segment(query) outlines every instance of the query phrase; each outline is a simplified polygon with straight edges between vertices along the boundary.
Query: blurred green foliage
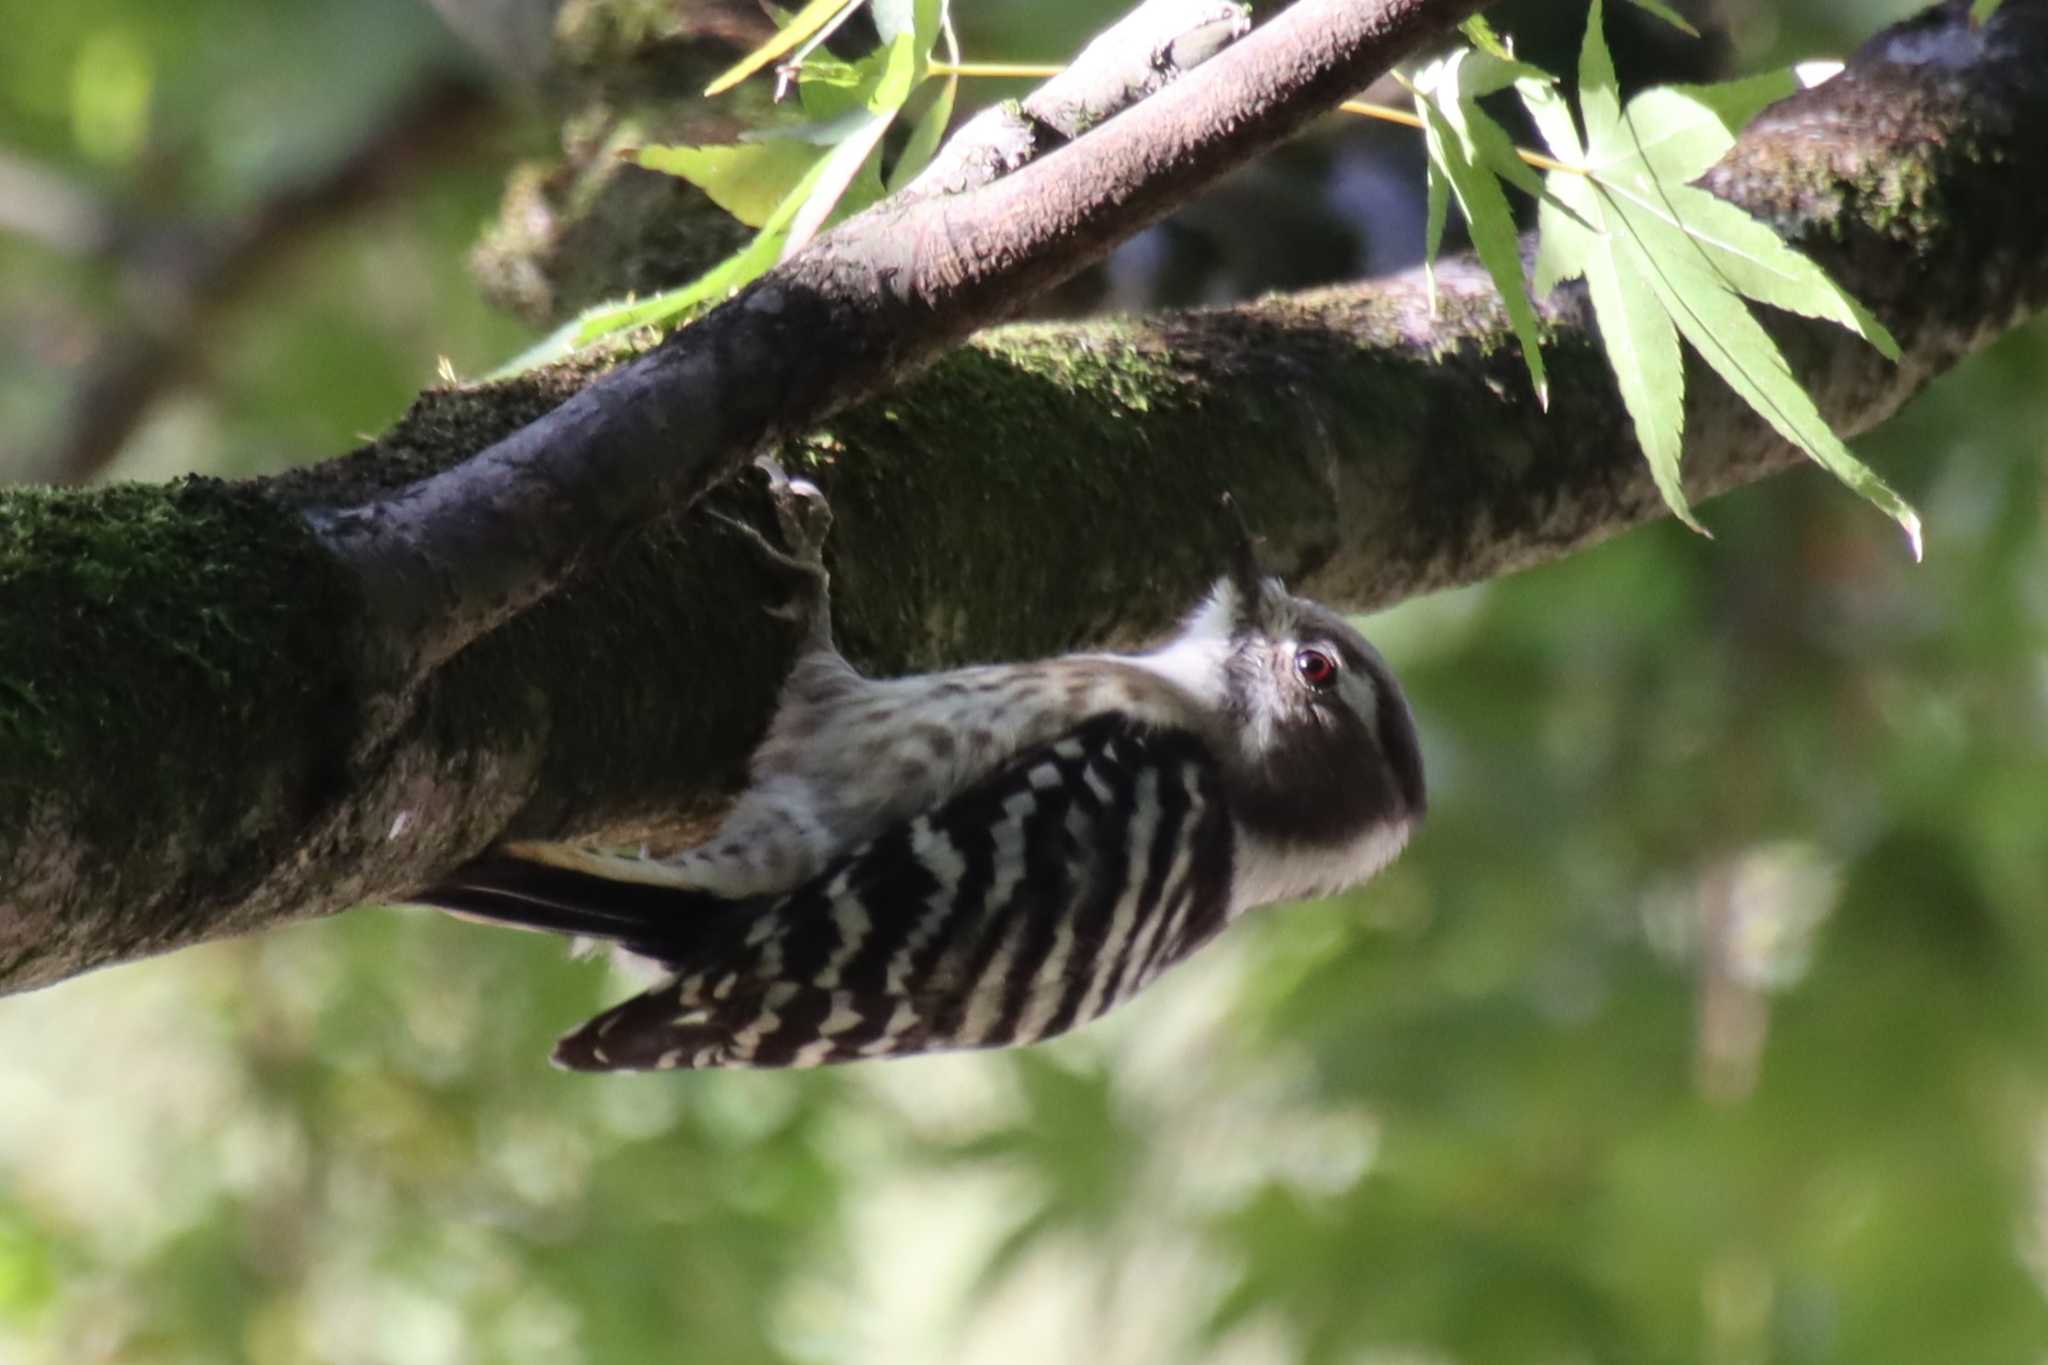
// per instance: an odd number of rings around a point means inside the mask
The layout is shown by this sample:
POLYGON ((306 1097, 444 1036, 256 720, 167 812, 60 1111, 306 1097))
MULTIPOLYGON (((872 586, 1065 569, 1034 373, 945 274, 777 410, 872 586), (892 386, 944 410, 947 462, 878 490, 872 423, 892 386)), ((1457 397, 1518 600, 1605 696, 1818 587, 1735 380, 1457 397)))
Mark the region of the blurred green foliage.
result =
MULTIPOLYGON (((628 985, 547 941, 416 913, 368 910, 0 1001, 0 1361, 165 1362, 1073 1361, 2023 1363, 2048 1354, 2044 986, 2048 986, 2048 539, 2042 519, 2048 352, 2035 327, 1949 376, 1858 450, 1926 513, 1929 562, 1911 566, 1887 524, 1811 470, 1707 505, 1712 542, 1663 524, 1541 571, 1408 604, 1371 625, 1419 710, 1436 799, 1417 845, 1362 896, 1260 914, 1131 1009, 1077 1038, 1025 1053, 901 1061, 828 1074, 573 1078, 545 1068, 548 1040, 628 985)), ((204 215, 261 193, 271 166, 326 154, 422 64, 455 60, 431 15, 404 0, 85 0, 60 8, 14 1, 0 19, 0 145, 126 201, 204 215)), ((517 336, 470 303, 460 264, 504 161, 480 148, 283 261, 196 342, 205 364, 132 442, 124 469, 244 471, 336 451, 398 410, 444 352, 472 370, 512 350, 517 336)), ((34 431, 92 336, 134 304, 92 266, 1 239, 0 431, 34 431)), ((1906 7, 1808 2, 1741 12, 1744 65, 1845 48, 1906 7)), ((1068 51, 1106 7, 963 4, 971 56, 1037 59, 1068 51)))
POLYGON ((514 350, 526 331, 484 309, 461 269, 465 253, 497 201, 508 150, 535 136, 512 120, 491 126, 482 145, 442 154, 395 197, 372 198, 260 268, 256 284, 188 324, 166 268, 198 240, 347 156, 408 94, 438 73, 468 73, 470 59, 419 0, 191 0, 175 5, 93 0, 59 6, 0 0, 0 197, 0 293, 8 326, 0 334, 0 478, 47 475, 46 457, 79 419, 64 402, 133 331, 164 330, 189 377, 154 407, 113 468, 116 474, 159 478, 194 468, 237 474, 286 467, 341 450, 389 423, 446 357, 471 374, 514 350), (17 229, 74 201, 93 207, 125 240, 101 245, 59 217, 56 244, 17 229))

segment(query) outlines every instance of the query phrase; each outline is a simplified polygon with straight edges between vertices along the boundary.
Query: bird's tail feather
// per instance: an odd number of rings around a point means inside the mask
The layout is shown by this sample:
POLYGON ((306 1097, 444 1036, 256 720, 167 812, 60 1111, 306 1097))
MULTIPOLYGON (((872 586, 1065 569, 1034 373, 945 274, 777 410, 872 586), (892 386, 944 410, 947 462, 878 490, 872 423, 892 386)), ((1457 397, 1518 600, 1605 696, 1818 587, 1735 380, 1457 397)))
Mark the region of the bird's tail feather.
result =
POLYGON ((409 897, 408 901, 483 921, 606 941, 640 955, 665 960, 681 959, 715 927, 727 923, 738 904, 694 888, 620 879, 494 849, 462 866, 446 879, 409 897))

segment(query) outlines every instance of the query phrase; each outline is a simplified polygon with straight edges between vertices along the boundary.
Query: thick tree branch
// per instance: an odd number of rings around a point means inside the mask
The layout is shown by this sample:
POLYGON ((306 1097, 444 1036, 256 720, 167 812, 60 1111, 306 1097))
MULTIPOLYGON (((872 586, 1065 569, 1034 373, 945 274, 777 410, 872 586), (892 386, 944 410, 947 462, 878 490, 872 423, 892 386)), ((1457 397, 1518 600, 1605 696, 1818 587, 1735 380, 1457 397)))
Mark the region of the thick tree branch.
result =
MULTIPOLYGON (((9 496, 0 511, 0 982, 30 987, 97 964, 401 893, 499 836, 684 834, 717 806, 765 719, 789 641, 759 610, 781 591, 735 539, 698 515, 666 513, 553 595, 419 679, 390 663, 390 616, 369 609, 351 565, 304 532, 302 505, 372 507, 549 413, 580 379, 565 370, 427 398, 392 435, 356 456, 266 484, 9 496)), ((1151 320, 989 332, 911 382, 783 445, 832 495, 841 634, 861 662, 883 670, 1027 653, 1155 630, 1213 570, 1227 534, 1212 511, 1217 490, 1235 489, 1271 538, 1274 559, 1320 594, 1354 608, 1548 558, 1658 512, 1577 299, 1554 299, 1552 414, 1535 411, 1489 290, 1455 268, 1437 318, 1409 278, 1151 320)), ((1864 431, 1955 360, 2040 308, 2048 293, 2048 196, 2013 189, 2048 183, 2048 2, 2008 0, 1992 27, 1971 31, 1962 3, 1890 32, 1833 81, 1767 113, 1710 181, 1717 190, 1772 218, 1884 317, 1906 350, 1896 370, 1838 329, 1782 327, 1794 363, 1841 430, 1864 431)), ((1689 385, 1687 469, 1700 496, 1786 466, 1796 458, 1702 375, 1689 385)), ((726 485, 727 510, 758 515, 758 491, 726 485)))

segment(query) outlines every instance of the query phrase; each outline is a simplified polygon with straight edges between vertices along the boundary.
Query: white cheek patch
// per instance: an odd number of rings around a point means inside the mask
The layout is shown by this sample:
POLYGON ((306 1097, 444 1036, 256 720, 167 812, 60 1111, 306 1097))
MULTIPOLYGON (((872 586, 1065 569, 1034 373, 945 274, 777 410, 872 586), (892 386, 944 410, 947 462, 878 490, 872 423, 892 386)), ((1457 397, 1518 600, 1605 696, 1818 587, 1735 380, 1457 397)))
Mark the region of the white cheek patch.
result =
POLYGON ((1264 839, 1238 826, 1238 866, 1230 916, 1268 904, 1334 894, 1359 885, 1373 877, 1401 852, 1413 831, 1412 820, 1375 825, 1337 851, 1326 848, 1305 850, 1264 839))

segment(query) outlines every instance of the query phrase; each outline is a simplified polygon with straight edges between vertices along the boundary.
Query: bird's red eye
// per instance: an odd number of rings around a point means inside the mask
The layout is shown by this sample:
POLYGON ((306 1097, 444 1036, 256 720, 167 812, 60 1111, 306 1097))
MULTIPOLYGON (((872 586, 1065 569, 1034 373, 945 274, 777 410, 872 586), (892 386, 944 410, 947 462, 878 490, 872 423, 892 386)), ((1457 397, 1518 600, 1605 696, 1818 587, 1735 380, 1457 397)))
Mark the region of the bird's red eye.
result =
POLYGON ((1311 648, 1304 648, 1297 651, 1294 660, 1297 673, 1301 680, 1310 687, 1317 690, 1324 690, 1335 684, 1340 669, 1335 658, 1322 650, 1311 648))

